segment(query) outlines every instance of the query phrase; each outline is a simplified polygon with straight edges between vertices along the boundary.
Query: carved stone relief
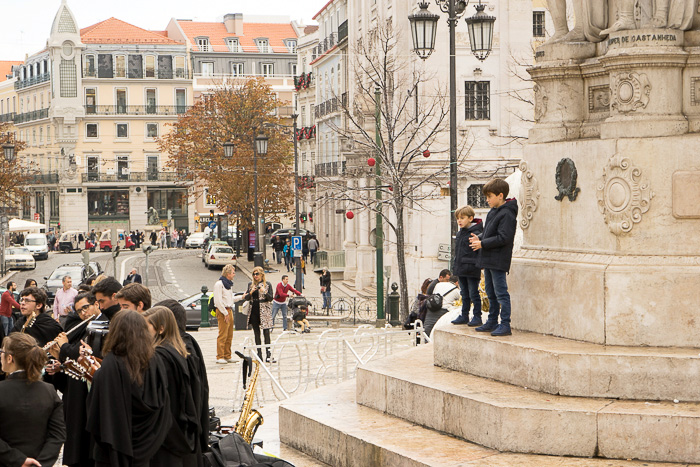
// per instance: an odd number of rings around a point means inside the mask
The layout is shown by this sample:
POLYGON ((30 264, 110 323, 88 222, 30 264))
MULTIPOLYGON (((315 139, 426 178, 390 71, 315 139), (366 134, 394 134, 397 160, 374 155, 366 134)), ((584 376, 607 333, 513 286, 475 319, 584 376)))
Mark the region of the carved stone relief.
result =
POLYGON ((602 85, 600 86, 590 86, 588 92, 589 108, 589 112, 593 113, 602 112, 608 112, 610 108, 610 87, 607 85, 602 85))
POLYGON ((558 192, 558 195, 554 198, 560 202, 565 196, 571 201, 575 201, 580 189, 577 185, 577 170, 573 161, 568 158, 562 158, 558 164, 555 173, 555 180, 558 192))
POLYGON ((637 110, 639 108, 645 108, 649 101, 649 95, 651 91, 651 85, 645 73, 627 72, 623 72, 611 75, 611 81, 610 88, 612 100, 611 107, 622 113, 626 113, 637 110))
POLYGON ((521 229, 527 229, 533 216, 533 213, 537 210, 540 194, 537 180, 531 170, 530 170, 526 161, 521 161, 518 168, 522 171, 521 186, 519 197, 521 204, 520 208, 522 216, 520 223, 521 229))
POLYGON ((695 106, 700 104, 700 77, 690 77, 690 99, 691 105, 695 106))
POLYGON ((642 215, 650 209, 650 202, 654 195, 647 181, 642 179, 642 173, 640 169, 631 165, 630 159, 622 157, 619 153, 611 157, 597 186, 598 207, 613 234, 618 235, 630 232, 634 225, 642 220, 642 215))
POLYGON ((547 104, 548 98, 545 90, 543 86, 539 84, 535 84, 533 88, 535 100, 534 116, 536 122, 540 121, 545 115, 547 111, 547 104))

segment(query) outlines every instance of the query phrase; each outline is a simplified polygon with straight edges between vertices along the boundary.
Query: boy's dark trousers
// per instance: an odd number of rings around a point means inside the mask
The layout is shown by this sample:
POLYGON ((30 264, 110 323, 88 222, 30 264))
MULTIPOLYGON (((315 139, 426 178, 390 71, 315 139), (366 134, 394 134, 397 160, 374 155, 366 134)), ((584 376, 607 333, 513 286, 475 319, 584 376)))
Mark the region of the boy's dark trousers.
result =
POLYGON ((473 302, 474 308, 473 316, 481 319, 481 300, 478 289, 480 280, 480 277, 475 277, 459 276, 460 294, 462 298, 462 309, 461 314, 465 320, 469 320, 469 311, 473 302))
POLYGON ((497 325, 500 310, 501 323, 510 326, 511 305, 509 292, 508 291, 506 278, 507 272, 493 269, 484 269, 485 284, 485 288, 489 301, 489 312, 487 324, 497 325))

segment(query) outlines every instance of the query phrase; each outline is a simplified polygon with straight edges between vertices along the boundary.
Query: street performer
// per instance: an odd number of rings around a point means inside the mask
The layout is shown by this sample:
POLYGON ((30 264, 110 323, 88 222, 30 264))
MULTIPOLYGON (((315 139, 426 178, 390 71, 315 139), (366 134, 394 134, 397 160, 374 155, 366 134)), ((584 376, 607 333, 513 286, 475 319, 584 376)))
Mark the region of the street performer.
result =
POLYGON ((22 315, 17 321, 14 327, 15 332, 25 333, 35 338, 41 348, 54 339, 57 335, 63 331, 60 324, 50 316, 50 314, 44 312, 46 307, 47 297, 46 293, 42 290, 36 287, 30 287, 24 289, 20 294, 20 311, 22 315))

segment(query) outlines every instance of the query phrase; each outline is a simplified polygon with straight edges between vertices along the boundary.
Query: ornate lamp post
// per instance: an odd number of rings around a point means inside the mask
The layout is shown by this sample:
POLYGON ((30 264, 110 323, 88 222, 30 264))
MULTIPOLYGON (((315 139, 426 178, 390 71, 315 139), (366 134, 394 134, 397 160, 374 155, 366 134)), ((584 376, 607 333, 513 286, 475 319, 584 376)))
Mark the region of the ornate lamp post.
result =
POLYGON ((263 156, 267 154, 268 144, 268 137, 263 134, 260 134, 254 138, 254 199, 255 221, 255 252, 256 254, 260 252, 260 242, 259 235, 260 231, 259 220, 258 185, 257 156, 259 155, 263 156))
MULTIPOLYGON (((457 23, 466 10, 469 1, 461 0, 435 0, 442 12, 448 14, 449 39, 450 107, 450 201, 451 236, 452 251, 454 252, 454 242, 458 227, 454 214, 458 208, 457 152, 456 91, 456 46, 455 31, 457 23)), ((437 26, 439 15, 428 12, 428 1, 423 1, 419 4, 420 10, 416 13, 409 16, 413 41, 414 50, 420 58, 424 60, 428 58, 434 49, 437 26)), ((469 29, 470 45, 473 54, 481 61, 485 60, 491 51, 493 28, 495 17, 489 16, 484 13, 485 6, 480 3, 476 7, 477 13, 466 21, 469 29)))
MULTIPOLYGON (((5 268, 5 249, 6 245, 5 238, 5 225, 7 224, 8 220, 6 216, 6 208, 4 200, 2 206, 2 210, 0 222, 0 234, 1 238, 0 253, 0 275, 4 275, 6 271, 5 268)), ((7 132, 7 138, 6 142, 2 144, 3 152, 5 158, 8 163, 11 164, 15 161, 16 157, 15 148, 15 144, 11 142, 12 134, 7 132)))

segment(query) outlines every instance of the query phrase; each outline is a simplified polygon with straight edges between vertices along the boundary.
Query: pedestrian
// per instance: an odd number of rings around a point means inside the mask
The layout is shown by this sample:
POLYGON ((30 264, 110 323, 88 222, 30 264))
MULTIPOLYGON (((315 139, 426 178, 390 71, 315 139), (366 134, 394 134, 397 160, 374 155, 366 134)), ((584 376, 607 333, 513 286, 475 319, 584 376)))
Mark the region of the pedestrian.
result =
POLYGON ((282 311, 283 326, 283 330, 286 331, 288 326, 287 323, 287 318, 288 306, 287 304, 288 292, 292 292, 298 296, 301 296, 301 293, 289 285, 289 275, 283 275, 280 283, 277 284, 272 303, 272 314, 273 328, 277 312, 282 311))
POLYGON ((72 287, 72 280, 71 276, 67 275, 62 278, 62 288, 56 290, 53 306, 53 312, 54 318, 58 320, 63 328, 64 327, 67 315, 71 311, 75 297, 78 293, 77 290, 72 287))
POLYGON ((186 232, 187 231, 182 230, 179 237, 180 241, 180 246, 181 248, 185 248, 186 244, 187 243, 185 243, 188 236, 186 232))
POLYGON ((60 324, 56 320, 52 318, 50 314, 45 312, 47 297, 46 293, 41 289, 34 287, 30 287, 21 291, 19 300, 21 316, 15 323, 13 331, 25 333, 30 335, 35 338, 37 343, 42 347, 54 339, 57 335, 63 331, 60 324))
POLYGON ((319 278, 320 282, 320 289, 323 299, 323 304, 322 308, 329 314, 332 306, 331 303, 331 275, 327 267, 323 267, 322 271, 319 278))
POLYGON ((177 248, 178 246, 178 239, 179 235, 177 230, 175 229, 173 229, 171 235, 171 247, 173 248, 177 248))
POLYGON ((481 301, 479 293, 479 285, 481 277, 481 269, 477 266, 478 254, 469 244, 470 234, 480 235, 483 231, 483 224, 481 219, 476 219, 474 209, 470 206, 464 206, 456 211, 455 215, 459 228, 455 241, 455 253, 453 261, 453 273, 458 277, 462 302, 461 314, 451 323, 456 325, 467 324, 471 327, 482 326, 481 307, 481 301), (473 304, 473 318, 469 319, 470 310, 473 304))
POLYGON ((436 285, 440 282, 445 282, 450 280, 451 276, 451 271, 448 269, 444 269, 439 272, 438 277, 430 282, 427 289, 427 294, 430 295, 434 293, 434 289, 436 285))
POLYGON ((261 327, 263 331, 266 348, 266 362, 271 363, 275 362, 271 355, 269 347, 267 347, 270 343, 270 330, 273 326, 271 308, 271 302, 273 299, 273 293, 271 284, 266 281, 265 274, 263 268, 258 266, 253 269, 252 276, 252 280, 248 285, 246 293, 243 295, 243 299, 250 302, 248 317, 248 324, 253 326, 256 346, 258 347, 258 356, 262 360, 261 338, 260 333, 261 327))
POLYGON ((50 251, 55 251, 55 247, 56 237, 53 231, 48 233, 47 236, 47 243, 50 251))
POLYGON ((310 257, 310 261, 313 265, 316 252, 318 251, 319 245, 318 240, 317 240, 315 235, 309 239, 308 244, 308 248, 310 257))
POLYGON ((97 238, 96 234, 95 229, 91 229, 90 235, 89 236, 90 240, 94 245, 96 242, 97 238))
POLYGON ((12 308, 20 309, 20 306, 14 298, 13 294, 17 289, 17 284, 11 280, 7 285, 7 289, 0 298, 0 322, 5 336, 9 335, 14 326, 14 322, 12 308))
POLYGON ((235 276, 235 266, 228 264, 223 267, 221 276, 214 286, 213 298, 218 326, 217 347, 216 363, 220 364, 233 363, 232 355, 233 317, 233 310, 234 306, 233 295, 233 280, 235 276))
POLYGON ((105 355, 99 370, 95 373, 87 400, 87 418, 86 427, 94 441, 93 457, 96 467, 121 466, 149 466, 152 458, 163 444, 172 423, 168 403, 167 375, 163 366, 155 357, 155 350, 145 317, 131 310, 121 310, 111 321, 103 350, 105 355))
POLYGON ((300 304, 298 310, 293 314, 293 319, 296 325, 300 326, 301 330, 299 331, 302 333, 309 333, 311 330, 308 319, 307 320, 308 312, 308 304, 300 304))
POLYGON ((141 247, 142 239, 142 233, 139 232, 139 230, 136 230, 135 233, 135 238, 134 242, 136 246, 136 248, 140 248, 141 247))
POLYGON ((152 231, 149 237, 150 242, 152 246, 156 246, 157 240, 157 235, 155 231, 152 231))
POLYGON ((2 437, 2 449, 0 449, 0 464, 4 466, 32 466, 36 465, 53 466, 58 459, 61 448, 66 438, 66 430, 63 412, 63 405, 53 386, 40 380, 47 360, 46 354, 30 335, 16 333, 6 337, 3 341, 0 359, 2 369, 7 375, 7 380, 0 382, 0 433, 2 437))
POLYGON ((142 279, 141 275, 137 273, 137 269, 136 268, 132 268, 131 272, 127 276, 124 281, 123 284, 125 286, 130 283, 137 283, 142 284, 142 279))
POLYGON ((119 290, 114 296, 119 304, 121 310, 127 309, 143 313, 151 307, 152 299, 150 291, 148 288, 139 283, 129 283, 119 290))
POLYGON ((491 209, 487 215, 482 236, 472 234, 470 238, 470 244, 473 249, 479 251, 478 266, 484 269, 485 288, 489 301, 489 314, 487 320, 483 325, 476 328, 477 332, 490 332, 492 336, 504 336, 511 335, 510 321, 511 311, 510 297, 507 286, 506 276, 510 268, 517 222, 518 205, 516 199, 507 199, 510 185, 503 179, 494 179, 485 184, 482 190, 491 209), (501 322, 498 323, 499 313, 501 322))
POLYGON ((449 308, 453 306, 456 300, 458 300, 460 296, 460 292, 457 284, 458 276, 449 276, 449 279, 445 279, 445 275, 434 287, 433 294, 438 294, 442 296, 442 307, 438 310, 431 310, 427 308, 423 327, 426 334, 430 337, 434 326, 441 317, 448 312, 449 308))
POLYGON ((287 270, 287 272, 290 272, 292 265, 292 252, 291 241, 288 239, 285 244, 283 248, 284 259, 287 270))
MULTIPOLYGON (((302 257, 304 261, 308 260, 309 251, 308 242, 309 241, 303 241, 302 244, 302 257)), ((302 240, 306 240, 305 238, 302 240)))
POLYGON ((275 256, 277 261, 277 265, 282 263, 284 254, 283 253, 284 248, 284 244, 282 240, 279 235, 277 235, 273 243, 273 247, 275 252, 275 256))
POLYGON ((159 239, 160 249, 165 249, 167 246, 167 234, 165 228, 162 228, 159 233, 159 239))

